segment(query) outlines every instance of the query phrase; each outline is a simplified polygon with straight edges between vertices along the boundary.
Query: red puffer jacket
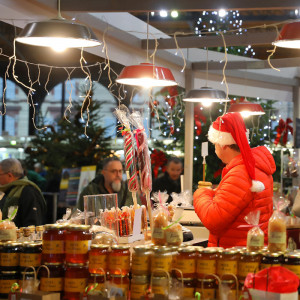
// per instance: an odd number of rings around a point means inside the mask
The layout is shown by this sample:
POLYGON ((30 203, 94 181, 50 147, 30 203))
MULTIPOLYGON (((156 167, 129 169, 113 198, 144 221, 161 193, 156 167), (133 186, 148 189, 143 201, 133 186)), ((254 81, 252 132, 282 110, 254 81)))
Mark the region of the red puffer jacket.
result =
POLYGON ((247 238, 249 227, 238 227, 247 224, 244 218, 250 211, 256 210, 260 210, 260 220, 261 228, 265 234, 265 243, 267 243, 267 239, 268 221, 272 214, 273 210, 273 204, 272 200, 273 194, 273 180, 272 175, 276 169, 275 163, 272 155, 266 147, 259 147, 251 149, 256 162, 255 167, 255 172, 256 180, 263 182, 265 186, 265 190, 258 193, 250 192, 252 182, 247 172, 241 155, 236 156, 223 170, 222 175, 222 179, 216 190, 211 190, 204 188, 197 189, 194 195, 194 205, 195 211, 205 227, 210 231, 208 246, 218 246, 226 248, 236 246, 246 246, 247 238))

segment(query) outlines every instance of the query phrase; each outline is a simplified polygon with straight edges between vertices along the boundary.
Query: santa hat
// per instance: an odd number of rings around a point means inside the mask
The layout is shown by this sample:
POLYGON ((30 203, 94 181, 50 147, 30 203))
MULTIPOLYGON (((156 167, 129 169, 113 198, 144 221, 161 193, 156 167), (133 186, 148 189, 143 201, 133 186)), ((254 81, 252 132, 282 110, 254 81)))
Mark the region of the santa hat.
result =
POLYGON ((248 142, 249 134, 245 126, 245 124, 240 114, 241 113, 229 113, 217 118, 217 120, 211 124, 208 134, 209 141, 215 144, 218 144, 222 146, 227 145, 237 144, 240 150, 246 168, 249 175, 252 180, 251 192, 261 192, 266 188, 262 182, 255 180, 255 160, 252 154, 251 149, 248 142))

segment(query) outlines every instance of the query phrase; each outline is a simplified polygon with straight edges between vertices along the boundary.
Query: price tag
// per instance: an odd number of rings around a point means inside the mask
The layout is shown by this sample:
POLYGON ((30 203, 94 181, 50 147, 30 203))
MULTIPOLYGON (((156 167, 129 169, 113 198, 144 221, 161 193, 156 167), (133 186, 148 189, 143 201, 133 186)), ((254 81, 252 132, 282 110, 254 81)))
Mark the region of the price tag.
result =
POLYGON ((201 156, 206 157, 204 156, 208 156, 208 142, 203 142, 202 145, 201 156))

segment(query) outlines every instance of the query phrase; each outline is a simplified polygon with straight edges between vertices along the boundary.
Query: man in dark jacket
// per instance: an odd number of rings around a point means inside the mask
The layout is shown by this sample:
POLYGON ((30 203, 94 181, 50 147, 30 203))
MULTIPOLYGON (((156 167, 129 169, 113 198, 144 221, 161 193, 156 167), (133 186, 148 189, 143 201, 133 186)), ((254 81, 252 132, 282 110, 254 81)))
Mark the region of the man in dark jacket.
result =
POLYGON ((3 197, 0 201, 0 208, 2 212, 2 219, 7 219, 9 208, 15 206, 19 208, 13 221, 17 227, 26 227, 34 224, 35 226, 44 224, 46 209, 46 203, 38 186, 29 180, 24 175, 23 169, 20 162, 16 159, 9 158, 1 161, 0 164, 0 192, 4 193, 3 197))
POLYGON ((122 180, 123 170, 121 162, 117 157, 111 157, 103 160, 103 168, 100 174, 83 189, 80 195, 77 206, 82 212, 84 209, 84 203, 83 196, 90 195, 107 194, 118 193, 118 207, 129 206, 133 204, 132 195, 128 190, 127 183, 122 180))
POLYGON ((167 163, 166 170, 166 171, 163 176, 157 178, 153 183, 152 193, 155 192, 161 191, 162 192, 166 191, 169 196, 168 201, 169 202, 173 201, 171 196, 170 196, 173 192, 178 193, 182 192, 181 191, 180 176, 183 170, 183 166, 181 161, 179 158, 175 157, 170 157, 167 163))

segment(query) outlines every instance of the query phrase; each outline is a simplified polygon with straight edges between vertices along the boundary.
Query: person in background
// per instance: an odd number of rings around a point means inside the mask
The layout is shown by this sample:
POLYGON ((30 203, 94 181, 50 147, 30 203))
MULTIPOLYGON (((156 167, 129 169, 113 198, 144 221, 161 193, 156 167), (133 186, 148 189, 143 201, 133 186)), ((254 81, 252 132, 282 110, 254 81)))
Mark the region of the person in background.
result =
POLYGON ((166 171, 162 176, 157 178, 153 183, 152 189, 152 193, 160 191, 162 192, 166 191, 169 196, 168 201, 169 202, 173 201, 171 195, 174 191, 176 193, 180 193, 181 191, 180 175, 181 175, 183 170, 183 166, 182 162, 179 158, 175 157, 171 157, 170 159, 169 157, 166 167, 166 171))
POLYGON ((46 177, 47 173, 48 172, 44 169, 42 164, 38 162, 34 164, 34 171, 41 175, 41 176, 46 177))
POLYGON ((83 196, 88 195, 108 194, 117 193, 118 195, 118 207, 120 208, 123 206, 129 206, 133 204, 132 196, 130 192, 128 191, 127 182, 122 180, 123 170, 122 164, 118 157, 108 157, 103 162, 103 167, 101 173, 94 178, 82 191, 79 198, 77 206, 82 212, 84 209, 84 203, 83 196))
POLYGON ((215 151, 217 155, 226 165, 223 170, 221 182, 215 190, 208 188, 198 188, 194 194, 194 205, 195 211, 205 227, 210 231, 208 246, 217 246, 225 248, 229 248, 235 246, 246 246, 247 242, 247 234, 250 228, 244 219, 251 211, 260 210, 260 216, 259 224, 265 235, 265 245, 267 241, 268 222, 273 212, 273 180, 272 175, 276 169, 275 163, 272 155, 268 149, 264 146, 251 149, 248 142, 248 133, 240 113, 228 113, 216 119, 211 126, 208 133, 208 138, 215 146, 215 151))
POLYGON ((0 191, 5 194, 0 201, 0 208, 2 212, 2 218, 5 219, 8 217, 8 209, 12 206, 17 206, 18 210, 14 220, 13 220, 17 227, 26 227, 32 225, 43 225, 44 223, 46 211, 46 203, 38 186, 24 176, 24 172, 21 164, 19 160, 11 158, 5 159, 0 162, 0 191))

